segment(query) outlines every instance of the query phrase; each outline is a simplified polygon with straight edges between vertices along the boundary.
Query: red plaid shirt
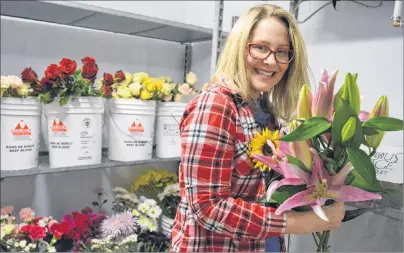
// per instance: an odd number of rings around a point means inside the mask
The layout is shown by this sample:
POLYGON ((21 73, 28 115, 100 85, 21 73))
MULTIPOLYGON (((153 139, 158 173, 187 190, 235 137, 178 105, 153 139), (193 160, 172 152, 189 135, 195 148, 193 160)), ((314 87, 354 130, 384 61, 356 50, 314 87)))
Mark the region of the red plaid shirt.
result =
POLYGON ((285 232, 286 222, 286 217, 282 215, 278 216, 274 214, 275 209, 256 203, 263 195, 265 191, 264 181, 260 171, 253 168, 254 164, 248 156, 248 146, 255 133, 261 130, 254 120, 252 111, 242 99, 228 88, 216 85, 212 85, 208 90, 200 95, 189 103, 180 122, 180 130, 182 142, 182 151, 179 175, 181 202, 178 208, 172 231, 172 244, 171 251, 180 252, 225 252, 242 251, 247 252, 264 251, 265 237, 278 236, 285 232))

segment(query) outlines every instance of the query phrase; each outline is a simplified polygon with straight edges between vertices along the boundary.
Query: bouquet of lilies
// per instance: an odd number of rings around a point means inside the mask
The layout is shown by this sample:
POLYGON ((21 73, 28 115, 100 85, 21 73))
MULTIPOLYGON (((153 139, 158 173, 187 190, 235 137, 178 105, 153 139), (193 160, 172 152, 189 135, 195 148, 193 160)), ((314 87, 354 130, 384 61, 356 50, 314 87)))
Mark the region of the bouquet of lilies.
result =
MULTIPOLYGON (((335 201, 344 202, 354 202, 381 199, 381 193, 389 193, 389 189, 384 189, 376 177, 376 171, 371 160, 382 140, 385 131, 396 131, 403 130, 403 120, 389 117, 388 112, 388 101, 386 95, 380 98, 370 113, 361 110, 360 105, 361 100, 357 82, 357 74, 348 73, 341 88, 334 95, 334 87, 338 71, 334 71, 329 77, 327 70, 323 70, 321 80, 314 94, 312 94, 309 87, 305 84, 300 91, 297 112, 297 119, 292 121, 290 125, 280 131, 272 132, 266 129, 255 137, 250 144, 251 150, 250 155, 254 160, 258 169, 275 171, 278 175, 269 182, 266 195, 262 200, 263 203, 272 203, 278 206, 276 214, 279 215, 288 210, 298 211, 312 209, 322 220, 329 221, 321 206, 331 204, 335 201)), ((317 247, 317 252, 328 252, 330 247, 328 243, 330 231, 325 231, 313 234, 317 247)), ((368 210, 346 211, 344 221, 352 220, 368 210)))

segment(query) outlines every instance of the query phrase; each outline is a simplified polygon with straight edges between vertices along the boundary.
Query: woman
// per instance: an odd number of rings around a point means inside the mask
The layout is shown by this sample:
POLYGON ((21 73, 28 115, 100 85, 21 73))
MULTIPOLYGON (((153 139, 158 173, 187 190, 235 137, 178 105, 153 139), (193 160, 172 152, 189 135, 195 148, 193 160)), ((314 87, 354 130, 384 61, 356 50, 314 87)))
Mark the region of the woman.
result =
MULTIPOLYGON (((324 222, 311 211, 303 212, 288 212, 278 216, 274 214, 275 209, 256 203, 262 196, 265 191, 261 172, 257 170, 248 155, 248 144, 261 127, 279 128, 279 121, 288 122, 294 118, 299 90, 304 83, 308 83, 307 60, 304 43, 293 16, 277 6, 266 4, 248 10, 236 23, 230 34, 214 75, 207 90, 188 104, 180 124, 182 143, 182 155, 179 171, 181 202, 178 209, 172 231, 172 251, 181 252, 198 252, 265 251, 265 238, 280 238, 284 234, 302 234, 338 228, 344 214, 344 208, 341 202, 324 208, 330 222, 324 222)), ((281 250, 280 239, 272 250, 281 250)))

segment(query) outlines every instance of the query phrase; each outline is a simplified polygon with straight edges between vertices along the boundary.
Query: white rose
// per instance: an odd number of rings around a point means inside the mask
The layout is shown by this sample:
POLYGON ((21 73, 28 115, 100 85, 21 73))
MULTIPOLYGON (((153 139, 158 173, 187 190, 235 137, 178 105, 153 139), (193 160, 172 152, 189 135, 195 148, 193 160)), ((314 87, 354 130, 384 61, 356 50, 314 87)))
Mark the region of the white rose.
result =
POLYGON ((140 94, 140 93, 142 86, 140 82, 133 82, 135 83, 131 83, 129 86, 129 88, 133 96, 139 96, 140 94))
POLYGON ((173 89, 174 89, 175 85, 176 84, 166 82, 162 84, 164 85, 163 86, 161 92, 164 96, 170 96, 173 89))
POLYGON ((10 81, 8 77, 6 76, 1 76, 1 88, 4 89, 8 89, 10 86, 10 81))
POLYGON ((23 248, 27 246, 26 243, 28 243, 24 240, 23 240, 19 242, 20 246, 23 248))
POLYGON ((10 75, 9 77, 8 75, 8 79, 11 87, 16 89, 21 86, 23 85, 23 84, 22 80, 18 77, 14 75, 10 75))
POLYGON ((189 85, 194 86, 198 81, 198 77, 192 72, 190 72, 186 74, 186 81, 189 85))
POLYGON ((179 92, 184 95, 190 94, 192 91, 192 89, 188 83, 183 83, 178 89, 179 92))

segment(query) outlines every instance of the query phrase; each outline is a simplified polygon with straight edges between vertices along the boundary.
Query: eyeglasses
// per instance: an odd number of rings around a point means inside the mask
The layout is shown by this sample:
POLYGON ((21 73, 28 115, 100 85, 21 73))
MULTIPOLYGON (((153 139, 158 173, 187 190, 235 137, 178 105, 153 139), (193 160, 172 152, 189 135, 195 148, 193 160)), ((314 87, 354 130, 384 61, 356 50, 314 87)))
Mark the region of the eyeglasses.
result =
POLYGON ((273 51, 268 47, 262 44, 250 43, 248 43, 248 45, 249 55, 253 58, 259 60, 263 60, 270 56, 273 52, 274 53, 275 59, 277 62, 284 64, 288 64, 293 60, 294 56, 294 51, 292 50, 285 50, 281 49, 279 50, 273 51))

